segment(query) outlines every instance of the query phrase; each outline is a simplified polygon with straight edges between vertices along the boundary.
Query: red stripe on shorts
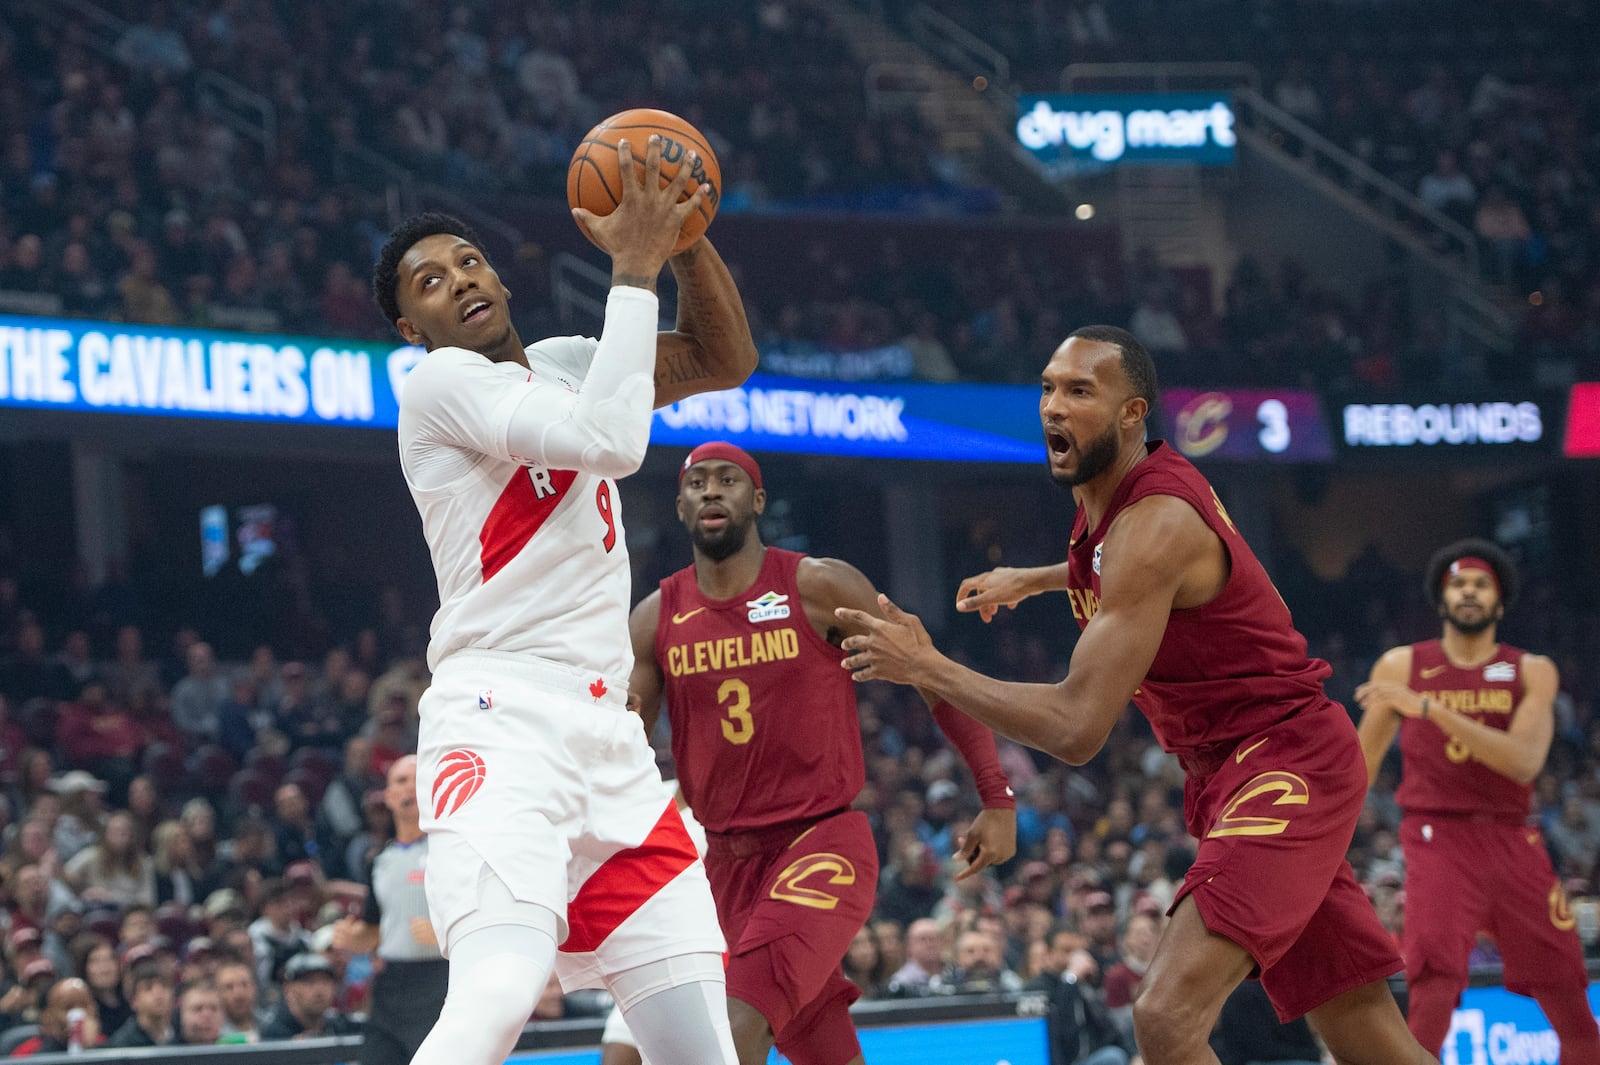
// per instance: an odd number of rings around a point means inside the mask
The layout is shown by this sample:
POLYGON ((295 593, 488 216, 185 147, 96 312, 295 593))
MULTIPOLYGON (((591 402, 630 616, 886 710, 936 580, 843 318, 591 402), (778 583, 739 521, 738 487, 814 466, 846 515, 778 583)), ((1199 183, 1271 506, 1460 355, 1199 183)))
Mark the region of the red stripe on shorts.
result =
POLYGON ((568 907, 569 936, 560 949, 568 954, 593 951, 625 920, 664 886, 695 861, 698 855, 675 805, 669 802, 661 817, 641 844, 612 855, 586 880, 568 907))
POLYGON ((539 530, 562 501, 577 475, 575 471, 519 468, 513 474, 492 508, 480 532, 482 578, 485 582, 506 566, 539 530))

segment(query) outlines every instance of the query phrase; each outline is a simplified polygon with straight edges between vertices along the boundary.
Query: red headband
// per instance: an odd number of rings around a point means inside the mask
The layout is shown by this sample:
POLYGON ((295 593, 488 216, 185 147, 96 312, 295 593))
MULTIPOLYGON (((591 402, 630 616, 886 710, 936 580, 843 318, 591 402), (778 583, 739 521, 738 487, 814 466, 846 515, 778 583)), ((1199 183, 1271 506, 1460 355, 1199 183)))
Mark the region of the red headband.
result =
POLYGON ((745 471, 757 489, 763 488, 760 467, 754 458, 741 448, 725 441, 711 441, 702 444, 692 450, 681 467, 678 480, 680 485, 684 475, 692 465, 710 460, 722 460, 730 463, 745 471))
POLYGON ((1484 571, 1488 574, 1495 587, 1497 594, 1501 591, 1498 577, 1492 565, 1485 559, 1475 556, 1464 556, 1454 561, 1446 570, 1441 583, 1441 591, 1453 576, 1464 570, 1475 569, 1484 571))

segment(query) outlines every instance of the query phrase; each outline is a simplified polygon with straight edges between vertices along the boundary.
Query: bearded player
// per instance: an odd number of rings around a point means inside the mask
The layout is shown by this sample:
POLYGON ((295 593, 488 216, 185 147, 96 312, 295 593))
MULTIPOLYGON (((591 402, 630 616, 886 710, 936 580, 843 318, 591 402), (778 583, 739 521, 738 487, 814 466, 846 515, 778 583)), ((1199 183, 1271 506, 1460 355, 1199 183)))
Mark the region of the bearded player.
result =
POLYGON ((1398 732, 1403 774, 1395 796, 1402 810, 1401 836, 1407 891, 1403 939, 1409 994, 1408 1025, 1425 1048, 1440 1050, 1468 978, 1468 960, 1478 931, 1488 931, 1501 951, 1506 989, 1536 998, 1560 1040, 1562 1063, 1600 1065, 1600 1035, 1587 1001, 1588 980, 1576 925, 1537 827, 1529 823, 1533 781, 1542 770, 1553 735, 1553 704, 1560 684, 1551 660, 1498 642, 1497 626, 1516 593, 1520 576, 1510 556, 1490 541, 1468 538, 1445 547, 1432 558, 1425 573, 1425 592, 1444 621, 1440 639, 1389 649, 1375 664, 1369 681, 1355 693, 1364 710, 1359 729, 1371 783, 1398 732))
MULTIPOLYGON (((441 595, 428 654, 433 681, 421 704, 417 789, 430 856, 424 879, 430 917, 448 964, 448 994, 437 1022, 412 1060, 423 1065, 501 1065, 555 968, 565 988, 606 985, 658 1065, 732 1062, 721 955, 724 946, 702 866, 674 806, 663 799, 654 759, 624 701, 633 658, 625 636, 631 576, 614 481, 639 468, 648 442, 652 406, 743 382, 755 366, 755 352, 735 286, 713 248, 703 239, 670 261, 680 292, 677 330, 657 336, 656 278, 706 187, 687 190, 688 165, 662 189, 659 137, 649 138, 642 183, 625 182, 622 203, 606 218, 574 210, 579 226, 612 258, 612 283, 600 339, 558 338, 524 347, 509 317, 508 294, 475 237, 455 219, 427 214, 402 225, 387 242, 373 276, 378 301, 405 339, 428 350, 404 384, 398 424, 401 467, 423 521, 441 595)), ((626 141, 617 150, 625 174, 636 166, 626 141)))
MULTIPOLYGON (((742 1065, 764 1065, 773 1046, 797 1065, 845 1065, 862 1059, 848 1007, 861 993, 840 971, 840 961, 873 908, 878 871, 877 849, 865 814, 849 809, 866 780, 855 691, 840 667, 842 639, 859 629, 834 617, 839 606, 875 612, 876 590, 858 569, 837 559, 812 557, 763 545, 755 524, 767 505, 761 470, 750 454, 727 442, 710 442, 693 449, 680 471, 677 515, 691 535, 694 562, 666 579, 632 611, 631 624, 635 661, 631 684, 649 732, 665 696, 680 790, 708 834, 705 862, 730 952, 727 975, 728 1008, 742 1065)), ((932 712, 971 768, 984 807, 959 845, 965 877, 1015 854, 1015 806, 990 731, 941 703, 932 712)))
POLYGON ((1053 481, 1072 490, 1077 506, 1065 563, 1037 569, 1000 569, 962 582, 957 607, 990 619, 997 609, 1043 591, 1064 590, 1081 631, 1066 677, 1056 684, 1002 683, 940 655, 918 620, 881 597, 884 621, 856 608, 840 614, 867 630, 844 641, 855 678, 917 683, 1000 733, 1075 765, 1099 752, 1130 700, 1146 715, 1164 748, 1176 754, 1186 773, 1185 814, 1188 831, 1201 842, 1133 1008, 1137 1043, 1147 1065, 1217 1062, 1206 1042, 1224 1002, 1240 980, 1257 975, 1283 1021, 1307 1014, 1339 1062, 1396 1065, 1435 1061, 1410 1035, 1385 980, 1403 964, 1345 860, 1366 792, 1361 747, 1347 713, 1323 692, 1329 666, 1310 657, 1286 607, 1206 479, 1163 441, 1146 441, 1146 418, 1156 398, 1156 370, 1146 348, 1121 328, 1091 326, 1077 330, 1056 350, 1041 375, 1040 413, 1053 481))

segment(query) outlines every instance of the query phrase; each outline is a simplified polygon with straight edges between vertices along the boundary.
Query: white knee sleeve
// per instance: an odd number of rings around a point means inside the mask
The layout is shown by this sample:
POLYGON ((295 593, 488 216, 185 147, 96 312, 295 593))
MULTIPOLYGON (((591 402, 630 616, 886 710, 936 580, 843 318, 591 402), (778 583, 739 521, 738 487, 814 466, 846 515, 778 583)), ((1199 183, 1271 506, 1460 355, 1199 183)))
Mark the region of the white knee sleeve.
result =
POLYGON ((653 1065, 738 1065, 727 1010, 723 965, 719 954, 697 953, 657 961, 612 975, 606 983, 622 1011, 643 1059, 653 1065))
MULTIPOLYGON (((544 909, 546 927, 537 927, 527 913, 517 913, 517 924, 481 924, 464 934, 452 936, 447 996, 438 1020, 412 1060, 412 1065, 501 1065, 509 1055, 547 983, 556 958, 556 914, 544 909)), ((509 893, 495 877, 484 892, 484 908, 474 917, 490 920, 495 909, 510 899, 509 893)))

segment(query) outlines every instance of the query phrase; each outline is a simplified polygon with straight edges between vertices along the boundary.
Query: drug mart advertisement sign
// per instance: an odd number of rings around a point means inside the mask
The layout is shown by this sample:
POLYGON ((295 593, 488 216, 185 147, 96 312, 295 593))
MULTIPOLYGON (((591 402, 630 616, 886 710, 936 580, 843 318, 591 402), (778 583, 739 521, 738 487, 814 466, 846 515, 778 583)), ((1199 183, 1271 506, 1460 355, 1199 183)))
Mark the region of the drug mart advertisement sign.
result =
MULTIPOLYGON (((1453 1015, 1451 1027, 1440 1057, 1441 1065, 1559 1065, 1560 1057, 1557 1037, 1534 1000, 1513 994, 1500 987, 1468 988, 1453 1015)), ((1600 984, 1591 984, 1588 993, 1591 1013, 1600 1011, 1600 984)))
POLYGON ((1071 172, 1121 165, 1180 163, 1231 165, 1235 158, 1234 114, 1228 93, 1165 93, 1161 94, 1063 94, 1019 96, 1015 133, 1018 143, 1050 171, 1071 172))
MULTIPOLYGON (((213 331, 75 320, 0 315, 0 407, 97 413, 394 429, 407 374, 425 356, 421 348, 339 339, 213 331)), ((741 388, 693 397, 655 413, 652 442, 689 447, 716 436, 753 450, 947 461, 1042 462, 1044 453, 1035 389, 1019 386, 853 383, 755 376, 741 388)))

